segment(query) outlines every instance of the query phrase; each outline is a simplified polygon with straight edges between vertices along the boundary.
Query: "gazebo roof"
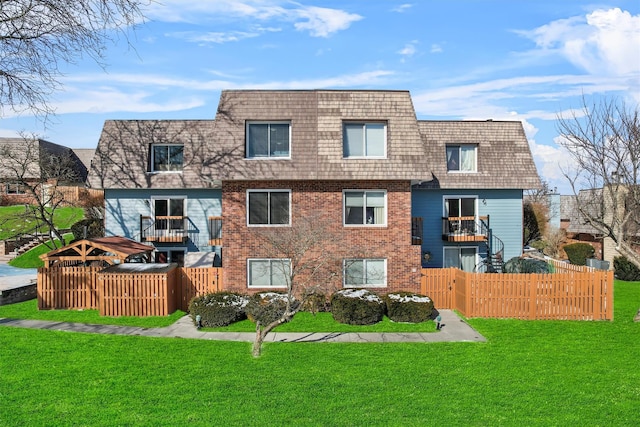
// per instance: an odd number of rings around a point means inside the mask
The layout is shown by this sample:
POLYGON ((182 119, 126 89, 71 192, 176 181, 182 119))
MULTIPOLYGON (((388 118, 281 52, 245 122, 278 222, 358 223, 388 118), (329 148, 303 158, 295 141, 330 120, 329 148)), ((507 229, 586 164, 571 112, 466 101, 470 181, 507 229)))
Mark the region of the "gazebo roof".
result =
POLYGON ((68 245, 51 251, 39 257, 45 262, 45 267, 49 267, 53 263, 61 261, 78 261, 82 262, 91 261, 104 261, 110 264, 114 264, 117 260, 122 263, 129 257, 133 255, 148 254, 154 250, 154 247, 138 242, 128 238, 117 236, 95 238, 79 240, 68 245))

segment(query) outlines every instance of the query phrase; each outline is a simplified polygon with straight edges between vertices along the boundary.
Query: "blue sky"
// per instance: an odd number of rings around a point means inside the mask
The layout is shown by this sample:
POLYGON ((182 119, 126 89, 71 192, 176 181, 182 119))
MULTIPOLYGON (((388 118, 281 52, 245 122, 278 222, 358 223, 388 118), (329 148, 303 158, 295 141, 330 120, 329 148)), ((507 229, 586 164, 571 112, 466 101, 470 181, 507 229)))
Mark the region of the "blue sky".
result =
POLYGON ((632 0, 589 2, 568 0, 495 1, 451 0, 405 2, 389 0, 301 0, 297 2, 273 0, 162 0, 146 8, 147 21, 130 33, 130 47, 122 36, 108 49, 106 70, 88 60, 64 67, 63 90, 52 96, 51 103, 58 113, 46 126, 29 115, 16 116, 6 110, 0 120, 0 136, 13 136, 18 131, 34 132, 51 141, 72 147, 95 148, 105 119, 214 119, 221 89, 399 89, 411 91, 418 119, 486 119, 523 121, 540 176, 565 195, 571 192, 560 170, 569 166, 567 157, 557 145, 556 115, 580 106, 580 96, 604 95, 620 97, 631 103, 640 103, 640 1, 632 0))

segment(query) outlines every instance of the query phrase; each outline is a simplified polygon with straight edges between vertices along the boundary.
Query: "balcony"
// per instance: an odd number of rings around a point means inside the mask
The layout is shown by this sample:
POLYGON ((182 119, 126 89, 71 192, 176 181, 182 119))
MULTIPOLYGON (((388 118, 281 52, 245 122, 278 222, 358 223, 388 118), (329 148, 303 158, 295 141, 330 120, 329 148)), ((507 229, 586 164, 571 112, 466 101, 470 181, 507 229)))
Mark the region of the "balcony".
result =
POLYGON ((156 216, 155 218, 148 216, 140 216, 141 241, 165 243, 185 243, 188 239, 188 228, 189 222, 188 217, 180 216, 156 216))
POLYGON ((222 246, 222 217, 208 217, 209 239, 209 245, 214 246, 222 246))
POLYGON ((488 240, 488 229, 487 225, 488 221, 488 217, 481 217, 477 218, 473 216, 468 216, 464 217, 442 217, 442 240, 450 242, 482 242, 488 240))

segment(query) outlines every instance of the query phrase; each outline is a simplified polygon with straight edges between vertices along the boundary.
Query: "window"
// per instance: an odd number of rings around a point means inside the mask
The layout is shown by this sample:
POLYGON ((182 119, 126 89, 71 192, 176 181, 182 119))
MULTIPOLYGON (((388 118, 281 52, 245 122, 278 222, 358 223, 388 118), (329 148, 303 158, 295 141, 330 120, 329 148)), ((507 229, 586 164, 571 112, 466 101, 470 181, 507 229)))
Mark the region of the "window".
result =
POLYGON ((154 257, 155 263, 176 263, 181 266, 184 266, 185 248, 158 248, 154 253, 154 257))
POLYGON ((477 172, 476 157, 477 147, 474 145, 448 145, 446 149, 447 171, 472 172, 477 172))
POLYGON ((343 195, 344 205, 344 225, 386 225, 386 191, 344 191, 343 195))
POLYGON ((474 272, 477 261, 477 248, 473 247, 452 247, 444 247, 444 268, 455 267, 467 272, 474 272))
POLYGON ((290 190, 249 190, 247 194, 247 217, 248 225, 290 225, 290 190))
POLYGON ((343 157, 347 158, 356 157, 365 157, 382 158, 386 157, 386 123, 345 123, 343 126, 343 157))
POLYGON ((156 172, 181 171, 183 167, 183 156, 184 146, 181 144, 153 144, 151 147, 151 171, 156 172))
POLYGON ((6 186, 6 194, 17 195, 21 195, 26 193, 22 184, 12 183, 7 183, 6 186))
POLYGON ((247 282, 249 288, 287 288, 288 281, 290 276, 291 261, 288 259, 247 259, 247 269, 248 277, 247 282))
POLYGON ((386 259, 346 259, 344 262, 344 287, 386 287, 386 259))
POLYGON ((454 233, 475 234, 477 230, 476 217, 476 197, 444 197, 444 217, 447 218, 448 224, 448 233, 454 233))
POLYGON ((246 126, 246 158, 290 158, 290 123, 286 122, 273 122, 269 123, 259 122, 248 122, 246 126))
POLYGON ((152 199, 155 221, 155 230, 181 230, 185 228, 185 198, 154 198, 152 199))

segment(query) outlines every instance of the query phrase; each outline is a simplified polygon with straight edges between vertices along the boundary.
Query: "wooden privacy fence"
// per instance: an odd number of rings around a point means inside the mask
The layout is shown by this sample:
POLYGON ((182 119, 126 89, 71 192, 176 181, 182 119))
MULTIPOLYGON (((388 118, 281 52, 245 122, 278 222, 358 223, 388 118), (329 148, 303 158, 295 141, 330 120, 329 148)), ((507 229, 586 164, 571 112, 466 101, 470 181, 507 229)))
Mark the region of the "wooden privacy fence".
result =
POLYGON ((459 310, 465 317, 508 318, 539 320, 545 319, 556 320, 613 320, 613 271, 596 270, 588 267, 577 268, 573 266, 566 268, 556 265, 555 273, 541 274, 494 274, 465 272, 454 268, 422 270, 421 293, 430 296, 437 308, 459 310))
POLYGON ((217 291, 221 289, 222 272, 220 268, 192 268, 178 267, 162 273, 114 273, 99 267, 56 267, 38 269, 37 281, 38 309, 98 309, 101 316, 166 316, 178 309, 187 311, 189 301, 195 296, 217 291))

